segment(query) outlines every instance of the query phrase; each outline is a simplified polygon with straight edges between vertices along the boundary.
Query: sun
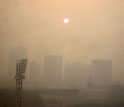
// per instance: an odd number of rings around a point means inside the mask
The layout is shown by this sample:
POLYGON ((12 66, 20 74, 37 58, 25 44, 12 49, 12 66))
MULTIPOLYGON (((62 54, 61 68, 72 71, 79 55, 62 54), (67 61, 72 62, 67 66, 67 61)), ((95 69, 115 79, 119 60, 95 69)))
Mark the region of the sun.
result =
POLYGON ((65 24, 69 23, 69 19, 68 18, 64 18, 64 22, 65 24))

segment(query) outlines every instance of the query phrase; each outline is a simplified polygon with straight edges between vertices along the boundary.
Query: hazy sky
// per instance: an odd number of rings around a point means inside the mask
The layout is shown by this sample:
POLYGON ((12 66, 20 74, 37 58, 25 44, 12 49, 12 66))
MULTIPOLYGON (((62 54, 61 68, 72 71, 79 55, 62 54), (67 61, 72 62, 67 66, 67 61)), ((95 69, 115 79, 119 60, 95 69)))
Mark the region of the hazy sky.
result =
POLYGON ((41 62, 44 56, 50 54, 62 55, 65 62, 77 61, 81 61, 85 63, 89 63, 93 59, 113 59, 113 80, 123 80, 124 74, 124 0, 0 0, 0 69, 1 75, 5 74, 8 70, 9 50, 14 47, 19 46, 23 46, 27 49, 30 61, 36 61, 41 62), (66 24, 63 23, 63 19, 66 17, 70 19, 70 23, 66 24))

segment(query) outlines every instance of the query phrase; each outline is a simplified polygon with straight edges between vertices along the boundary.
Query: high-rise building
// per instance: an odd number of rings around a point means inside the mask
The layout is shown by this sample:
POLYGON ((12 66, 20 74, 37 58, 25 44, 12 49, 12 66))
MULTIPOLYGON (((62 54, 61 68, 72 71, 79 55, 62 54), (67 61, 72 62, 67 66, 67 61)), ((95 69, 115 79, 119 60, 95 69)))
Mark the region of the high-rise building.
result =
POLYGON ((89 72, 88 67, 90 66, 81 63, 79 62, 75 62, 71 64, 66 64, 65 67, 65 73, 64 71, 65 75, 65 82, 63 83, 65 83, 67 88, 83 88, 87 86, 87 82, 89 78, 89 72))
POLYGON ((53 55, 49 56, 45 56, 44 59, 44 72, 46 87, 49 88, 61 88, 62 84, 62 56, 58 56, 53 55))
POLYGON ((16 47, 10 50, 9 61, 9 77, 10 81, 15 81, 16 69, 16 64, 17 60, 22 59, 26 59, 27 57, 27 52, 25 48, 23 47, 16 47))
POLYGON ((110 60, 93 60, 91 64, 91 72, 92 78, 94 85, 99 86, 109 86, 111 84, 112 80, 112 61, 110 60))

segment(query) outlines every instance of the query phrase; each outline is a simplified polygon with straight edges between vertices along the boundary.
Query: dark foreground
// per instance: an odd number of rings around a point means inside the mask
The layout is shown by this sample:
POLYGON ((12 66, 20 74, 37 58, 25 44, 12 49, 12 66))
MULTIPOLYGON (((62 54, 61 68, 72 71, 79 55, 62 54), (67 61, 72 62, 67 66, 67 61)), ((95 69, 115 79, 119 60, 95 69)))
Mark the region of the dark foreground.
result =
MULTIPOLYGON (((50 89, 32 90, 23 90, 22 95, 22 107, 124 107, 124 87, 115 87, 108 90, 100 89, 91 90, 75 89, 50 89)), ((0 107, 17 107, 16 102, 17 104, 16 95, 16 90, 8 89, 0 89, 0 107)))

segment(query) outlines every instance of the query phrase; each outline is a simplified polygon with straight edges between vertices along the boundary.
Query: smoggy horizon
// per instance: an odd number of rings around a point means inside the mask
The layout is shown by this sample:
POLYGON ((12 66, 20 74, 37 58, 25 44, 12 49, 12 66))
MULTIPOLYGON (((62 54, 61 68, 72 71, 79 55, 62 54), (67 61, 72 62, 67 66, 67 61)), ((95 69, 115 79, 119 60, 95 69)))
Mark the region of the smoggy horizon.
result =
POLYGON ((17 1, 1 0, 0 3, 0 15, 1 13, 0 20, 0 56, 0 77, 4 77, 9 71, 8 65, 9 67, 10 50, 16 47, 23 47, 27 50, 27 54, 29 62, 30 63, 33 61, 40 63, 42 65, 43 60, 44 56, 51 55, 63 56, 64 63, 79 61, 88 64, 94 59, 112 60, 113 65, 113 80, 115 81, 119 80, 124 82, 123 76, 124 74, 124 66, 123 68, 124 60, 123 38, 124 32, 123 28, 124 26, 124 1, 120 0, 116 1, 117 0, 93 0, 95 1, 87 0, 73 0, 64 1, 66 0, 61 1, 55 0, 47 1, 49 0, 35 0, 29 1, 21 0, 17 1), (65 17, 69 19, 69 23, 65 24, 63 21, 65 17))

